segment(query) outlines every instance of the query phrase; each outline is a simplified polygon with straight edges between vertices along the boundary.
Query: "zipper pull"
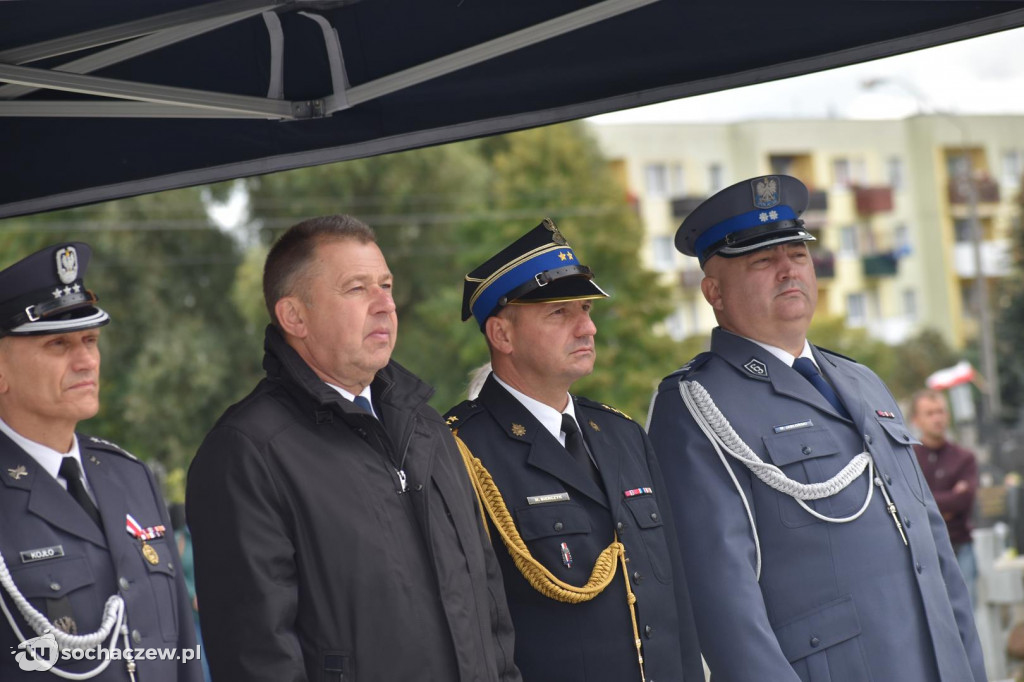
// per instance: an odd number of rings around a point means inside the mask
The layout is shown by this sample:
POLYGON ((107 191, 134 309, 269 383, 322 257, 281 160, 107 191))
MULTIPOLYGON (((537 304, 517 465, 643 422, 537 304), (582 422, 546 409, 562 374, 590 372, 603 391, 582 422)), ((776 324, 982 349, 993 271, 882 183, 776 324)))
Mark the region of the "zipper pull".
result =
POLYGON ((407 478, 404 469, 394 468, 397 474, 400 481, 401 487, 401 493, 405 493, 407 490, 407 478))

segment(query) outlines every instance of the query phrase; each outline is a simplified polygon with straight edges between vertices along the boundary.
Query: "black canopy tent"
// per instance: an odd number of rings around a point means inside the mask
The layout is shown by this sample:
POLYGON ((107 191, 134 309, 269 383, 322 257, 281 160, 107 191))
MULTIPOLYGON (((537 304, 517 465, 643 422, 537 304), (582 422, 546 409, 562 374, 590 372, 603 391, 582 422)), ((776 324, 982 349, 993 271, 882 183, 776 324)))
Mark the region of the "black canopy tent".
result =
POLYGON ((355 158, 514 130, 845 65, 1024 25, 1024 2, 923 1, 747 3, 674 0, 515 0, 246 0, 135 2, 106 0, 39 0, 0 3, 0 84, 0 179, 0 218, 227 179, 355 158))

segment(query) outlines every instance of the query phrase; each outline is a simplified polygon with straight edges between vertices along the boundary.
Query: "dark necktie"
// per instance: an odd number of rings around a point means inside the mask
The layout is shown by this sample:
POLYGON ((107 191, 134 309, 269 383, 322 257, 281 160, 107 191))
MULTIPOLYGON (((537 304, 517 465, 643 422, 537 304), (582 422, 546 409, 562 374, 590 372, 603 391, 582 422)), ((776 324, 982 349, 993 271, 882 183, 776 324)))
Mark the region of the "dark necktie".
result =
POLYGON ((561 430, 565 433, 565 448, 576 461, 578 466, 583 470, 596 482, 600 483, 600 477, 595 465, 591 459, 576 421, 570 414, 563 414, 561 430))
POLYGON ((76 501, 102 530, 102 522, 97 508, 87 492, 82 476, 82 472, 77 460, 71 456, 66 456, 62 460, 58 474, 67 482, 67 490, 76 501))
POLYGON ((828 401, 842 417, 850 418, 850 416, 832 387, 821 375, 813 361, 805 357, 800 357, 795 360, 793 368, 807 379, 828 401))
POLYGON ((376 417, 375 413, 369 400, 365 396, 361 395, 358 395, 354 397, 353 403, 368 413, 372 416, 376 417))

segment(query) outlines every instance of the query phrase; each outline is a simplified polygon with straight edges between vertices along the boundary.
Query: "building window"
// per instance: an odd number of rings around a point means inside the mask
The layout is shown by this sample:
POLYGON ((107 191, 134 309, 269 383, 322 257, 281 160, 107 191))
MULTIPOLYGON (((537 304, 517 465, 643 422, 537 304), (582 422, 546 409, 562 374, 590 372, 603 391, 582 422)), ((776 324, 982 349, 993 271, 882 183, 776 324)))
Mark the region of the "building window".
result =
POLYGON ((957 243, 967 243, 971 242, 973 237, 971 223, 968 219, 954 219, 954 238, 957 243))
POLYGON ((709 194, 715 193, 722 189, 724 184, 723 169, 720 163, 711 163, 708 169, 709 194))
POLYGON ((770 163, 771 171, 773 174, 786 175, 794 175, 795 158, 791 156, 780 156, 770 156, 770 163))
POLYGON ((670 179, 669 187, 671 196, 681 196, 685 193, 684 176, 683 166, 680 164, 673 164, 670 168, 669 181, 670 179))
POLYGON ((903 162, 901 157, 894 156, 887 159, 887 173, 888 185, 894 190, 899 190, 903 188, 904 179, 903 162))
POLYGON ((655 236, 652 240, 652 260, 653 266, 656 271, 665 272, 671 271, 675 269, 675 253, 673 237, 669 236, 655 236))
POLYGON ((845 226, 840 229, 840 248, 839 252, 841 256, 848 257, 856 257, 860 254, 857 225, 845 226))
POLYGON ((908 288, 904 290, 902 295, 903 303, 903 312, 908 321, 913 322, 917 320, 918 316, 916 290, 908 288))
POLYGON ((667 175, 665 164, 648 164, 645 168, 645 178, 646 190, 649 195, 657 197, 666 197, 668 192, 667 175))
POLYGON ((912 251, 912 247, 909 228, 906 224, 900 223, 894 229, 894 244, 896 256, 900 258, 908 256, 912 251))
POLYGON ((864 293, 851 293, 846 296, 847 302, 847 326, 853 328, 864 327, 866 324, 866 303, 864 293))
POLYGON ((859 159, 851 159, 840 157, 833 160, 833 184, 835 188, 848 188, 855 185, 861 185, 865 184, 865 169, 863 160, 859 159))
POLYGON ((1008 150, 1003 153, 1002 162, 1002 184, 1017 188, 1021 183, 1022 172, 1024 172, 1024 154, 1019 150, 1008 150))

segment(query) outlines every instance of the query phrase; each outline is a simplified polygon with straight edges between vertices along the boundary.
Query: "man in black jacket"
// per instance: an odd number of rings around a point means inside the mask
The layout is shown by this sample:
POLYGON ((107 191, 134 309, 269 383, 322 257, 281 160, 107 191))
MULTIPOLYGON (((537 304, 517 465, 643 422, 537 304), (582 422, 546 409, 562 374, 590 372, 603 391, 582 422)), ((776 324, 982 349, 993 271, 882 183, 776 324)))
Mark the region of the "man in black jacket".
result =
POLYGON ((448 423, 473 453, 467 460, 491 519, 494 542, 508 547, 498 551, 516 633, 516 661, 526 681, 599 682, 703 682, 704 678, 681 560, 665 497, 667 493, 650 444, 641 426, 614 408, 568 393, 572 383, 594 370, 596 329, 590 315, 592 300, 606 296, 551 221, 545 221, 466 276, 462 319, 474 317, 487 339, 493 370, 476 398, 457 405, 447 414, 448 423))
POLYGON ((250 395, 224 413, 202 445, 188 473, 187 512, 193 536, 201 622, 214 680, 221 682, 375 681, 500 682, 520 680, 513 661, 511 624, 495 557, 485 535, 455 443, 439 415, 426 404, 432 389, 390 359, 397 332, 392 276, 370 228, 347 215, 311 219, 292 227, 270 250, 264 272, 264 294, 272 322, 266 333, 265 377, 250 395))

